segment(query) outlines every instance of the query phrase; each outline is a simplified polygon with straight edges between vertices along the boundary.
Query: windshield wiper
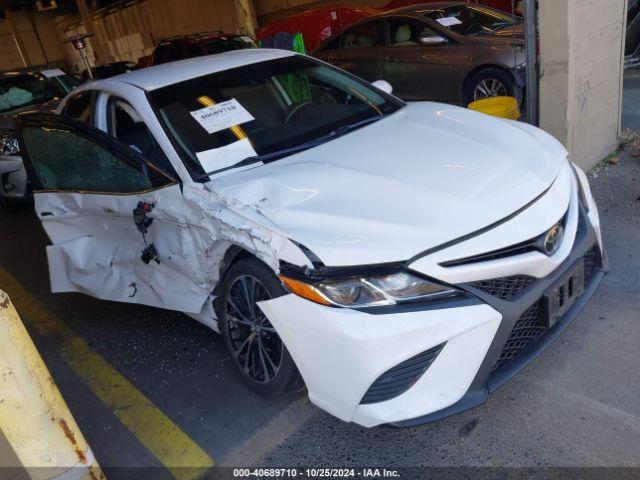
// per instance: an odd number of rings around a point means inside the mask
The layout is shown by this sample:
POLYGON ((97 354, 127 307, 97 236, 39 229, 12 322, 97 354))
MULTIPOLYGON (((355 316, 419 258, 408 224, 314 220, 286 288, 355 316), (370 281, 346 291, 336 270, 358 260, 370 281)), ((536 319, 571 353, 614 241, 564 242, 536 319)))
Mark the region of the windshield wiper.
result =
POLYGON ((252 156, 244 159, 236 163, 226 167, 222 168, 209 172, 201 174, 196 177, 197 180, 202 180, 212 175, 223 172, 229 170, 262 162, 256 156, 252 156))
POLYGON ((228 170, 250 165, 257 163, 266 162, 287 156, 305 150, 312 148, 333 139, 341 136, 353 130, 381 119, 385 114, 378 115, 380 116, 370 117, 365 119, 351 124, 341 125, 327 134, 312 140, 308 141, 296 146, 287 148, 264 154, 248 157, 236 163, 226 167, 202 174, 197 177, 198 180, 202 180, 212 175, 224 172, 228 170))

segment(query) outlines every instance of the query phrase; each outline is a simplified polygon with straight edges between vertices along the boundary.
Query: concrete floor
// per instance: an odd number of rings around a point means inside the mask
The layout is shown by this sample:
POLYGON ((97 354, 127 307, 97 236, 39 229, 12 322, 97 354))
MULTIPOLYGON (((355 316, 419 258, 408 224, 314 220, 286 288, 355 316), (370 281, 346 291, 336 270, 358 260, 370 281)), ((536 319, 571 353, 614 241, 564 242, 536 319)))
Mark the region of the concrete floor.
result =
MULTIPOLYGON (((30 207, 0 214, 0 264, 184 431, 220 465, 301 466, 325 467, 510 466, 640 466, 640 297, 640 159, 623 156, 619 166, 608 166, 589 177, 599 206, 611 268, 588 306, 561 337, 527 369, 490 397, 486 405, 437 423, 410 429, 365 429, 339 421, 312 406, 302 393, 279 399, 263 399, 246 389, 235 374, 219 337, 183 315, 150 308, 105 302, 77 294, 50 294, 44 249, 47 241, 30 207)), ((136 471, 124 467, 154 467, 154 478, 171 478, 154 456, 93 393, 65 362, 55 339, 41 336, 24 320, 101 465, 107 468, 107 478, 136 478, 136 471)), ((625 94, 624 124, 640 129, 640 74, 629 73, 625 94)))

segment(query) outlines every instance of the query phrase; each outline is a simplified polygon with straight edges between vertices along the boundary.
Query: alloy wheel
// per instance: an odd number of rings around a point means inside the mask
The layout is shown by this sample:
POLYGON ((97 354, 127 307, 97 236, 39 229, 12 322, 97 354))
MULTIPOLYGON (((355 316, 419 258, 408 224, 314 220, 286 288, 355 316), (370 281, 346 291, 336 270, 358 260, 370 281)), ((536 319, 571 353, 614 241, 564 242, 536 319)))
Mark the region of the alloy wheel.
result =
POLYGON ((281 366, 283 355, 283 345, 273 326, 258 306, 257 302, 270 299, 271 296, 262 283, 256 278, 250 275, 241 275, 232 282, 227 294, 225 310, 231 349, 235 361, 246 374, 254 380, 261 383, 268 383, 275 377, 281 366))
POLYGON ((480 81, 476 86, 474 90, 474 100, 479 100, 499 96, 509 96, 508 91, 504 84, 499 80, 495 78, 487 78, 480 81))

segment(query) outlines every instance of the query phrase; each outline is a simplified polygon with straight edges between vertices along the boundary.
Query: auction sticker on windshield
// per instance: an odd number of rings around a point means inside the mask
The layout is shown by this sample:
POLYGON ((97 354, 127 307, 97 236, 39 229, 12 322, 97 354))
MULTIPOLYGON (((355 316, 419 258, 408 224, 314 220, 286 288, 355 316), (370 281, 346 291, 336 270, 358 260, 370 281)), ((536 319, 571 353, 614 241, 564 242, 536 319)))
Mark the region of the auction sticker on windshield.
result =
POLYGON ((442 25, 446 27, 450 27, 450 26, 462 24, 462 22, 456 18, 454 17, 444 17, 446 18, 442 18, 436 19, 437 22, 442 25))
POLYGON ((206 173, 221 169, 227 168, 247 158, 258 155, 257 154, 248 138, 245 138, 225 146, 196 153, 197 158, 206 173))
POLYGON ((194 111, 190 112, 194 119, 210 134, 223 130, 254 120, 254 118, 235 98, 227 101, 223 102, 194 111))
POLYGON ((66 75, 65 74, 65 72, 60 69, 50 69, 46 70, 41 70, 41 74, 47 78, 49 78, 66 75))

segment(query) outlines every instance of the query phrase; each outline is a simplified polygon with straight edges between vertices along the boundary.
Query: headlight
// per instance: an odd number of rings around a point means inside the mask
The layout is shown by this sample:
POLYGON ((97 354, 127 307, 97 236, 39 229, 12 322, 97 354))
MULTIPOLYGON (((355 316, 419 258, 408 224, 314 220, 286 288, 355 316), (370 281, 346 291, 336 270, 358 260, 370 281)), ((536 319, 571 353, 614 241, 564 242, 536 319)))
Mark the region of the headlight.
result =
POLYGON ((291 292, 316 303, 333 306, 354 308, 389 305, 407 302, 435 300, 440 298, 459 295, 464 293, 446 286, 437 284, 406 272, 399 272, 386 275, 359 276, 337 279, 328 279, 315 282, 308 282, 294 279, 281 275, 280 279, 288 288, 291 292))
POLYGON ((20 151, 17 137, 11 132, 6 132, 4 133, 0 133, 0 155, 10 156, 14 156, 18 155, 20 151))

